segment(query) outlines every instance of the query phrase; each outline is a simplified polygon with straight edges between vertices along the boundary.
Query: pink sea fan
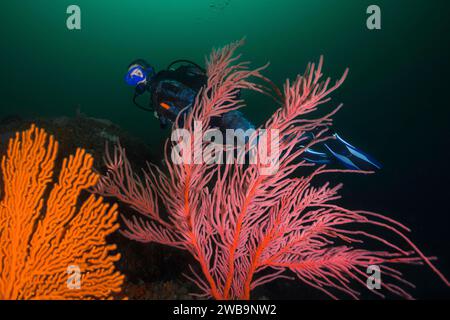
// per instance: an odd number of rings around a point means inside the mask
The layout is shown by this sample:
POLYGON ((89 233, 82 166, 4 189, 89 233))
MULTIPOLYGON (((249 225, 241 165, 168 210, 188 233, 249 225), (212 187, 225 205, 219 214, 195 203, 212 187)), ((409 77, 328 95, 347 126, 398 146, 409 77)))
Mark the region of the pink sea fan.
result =
MULTIPOLYGON (((354 285, 366 286, 368 266, 377 265, 382 273, 382 289, 372 291, 381 296, 386 291, 407 298, 412 298, 404 287, 412 286, 394 266, 398 264, 428 264, 448 286, 448 281, 429 260, 405 235, 409 230, 398 222, 377 213, 348 210, 336 204, 341 185, 314 186, 313 181, 317 176, 332 172, 358 172, 317 167, 299 159, 305 148, 329 138, 325 133, 339 107, 319 118, 310 120, 308 116, 329 100, 328 96, 344 82, 348 71, 333 85, 329 79, 322 80, 322 57, 318 64, 308 64, 305 73, 297 77, 293 83, 286 81, 280 100, 281 106, 262 127, 269 130, 277 128, 280 138, 278 171, 270 176, 262 174, 263 163, 243 165, 235 161, 229 164, 212 164, 196 161, 187 161, 180 165, 172 163, 169 153, 175 142, 166 140, 165 171, 149 163, 141 177, 133 171, 123 148, 117 145, 112 153, 106 152, 107 171, 95 190, 100 194, 116 198, 141 214, 130 219, 124 218, 126 228, 122 233, 130 239, 145 243, 153 242, 188 250, 199 263, 201 274, 191 269, 193 275, 188 276, 202 292, 199 296, 221 299, 250 299, 251 289, 277 279, 295 277, 335 298, 339 292, 358 298, 359 294, 354 285), (398 237, 409 249, 402 248, 384 235, 375 233, 374 228, 389 232, 398 237), (320 132, 312 142, 305 141, 305 133, 312 131, 320 132), (382 248, 375 251, 368 249, 370 243, 378 243, 382 248), (302 173, 299 177, 294 171, 302 173)), ((204 127, 209 127, 210 119, 243 106, 243 101, 237 99, 239 90, 246 89, 267 93, 267 87, 253 83, 251 79, 265 79, 261 72, 265 67, 253 70, 247 67, 248 63, 238 62, 233 53, 243 42, 237 42, 213 52, 207 62, 208 83, 198 95, 192 112, 185 117, 182 127, 192 133, 195 121, 201 121, 204 127)), ((205 148, 209 142, 192 140, 192 153, 184 153, 183 157, 193 160, 195 148, 205 148)), ((255 141, 253 136, 248 142, 249 147, 255 141)), ((175 123, 173 129, 178 129, 179 125, 175 123)))

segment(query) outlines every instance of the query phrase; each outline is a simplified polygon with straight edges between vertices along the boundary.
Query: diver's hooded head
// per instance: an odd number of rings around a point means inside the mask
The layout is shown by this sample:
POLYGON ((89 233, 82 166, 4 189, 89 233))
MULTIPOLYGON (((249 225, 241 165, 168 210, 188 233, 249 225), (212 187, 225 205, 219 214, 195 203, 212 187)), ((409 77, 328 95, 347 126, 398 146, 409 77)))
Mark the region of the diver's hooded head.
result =
POLYGON ((125 81, 128 85, 136 87, 143 84, 145 85, 155 74, 154 68, 148 64, 145 60, 141 59, 137 59, 130 64, 127 72, 125 77, 125 81))

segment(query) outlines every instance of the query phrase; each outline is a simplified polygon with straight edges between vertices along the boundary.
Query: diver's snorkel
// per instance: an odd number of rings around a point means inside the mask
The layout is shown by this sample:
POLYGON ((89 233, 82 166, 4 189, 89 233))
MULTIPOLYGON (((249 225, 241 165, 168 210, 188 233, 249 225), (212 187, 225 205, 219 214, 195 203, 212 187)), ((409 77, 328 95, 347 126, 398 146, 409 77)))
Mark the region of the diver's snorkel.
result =
POLYGON ((137 97, 145 93, 147 90, 148 81, 155 75, 155 71, 144 59, 139 59, 131 63, 125 76, 125 82, 129 85, 135 87, 135 93, 133 99, 134 104, 141 109, 147 111, 152 112, 155 110, 141 106, 137 101, 137 97))

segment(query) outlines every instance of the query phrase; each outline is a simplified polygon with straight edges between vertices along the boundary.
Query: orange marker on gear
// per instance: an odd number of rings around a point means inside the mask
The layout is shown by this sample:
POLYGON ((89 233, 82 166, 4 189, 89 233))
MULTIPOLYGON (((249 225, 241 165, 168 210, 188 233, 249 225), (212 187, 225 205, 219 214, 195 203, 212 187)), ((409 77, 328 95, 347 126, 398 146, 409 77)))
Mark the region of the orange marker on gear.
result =
POLYGON ((171 107, 167 104, 162 102, 161 104, 160 102, 160 106, 167 110, 171 109, 169 108, 171 107))

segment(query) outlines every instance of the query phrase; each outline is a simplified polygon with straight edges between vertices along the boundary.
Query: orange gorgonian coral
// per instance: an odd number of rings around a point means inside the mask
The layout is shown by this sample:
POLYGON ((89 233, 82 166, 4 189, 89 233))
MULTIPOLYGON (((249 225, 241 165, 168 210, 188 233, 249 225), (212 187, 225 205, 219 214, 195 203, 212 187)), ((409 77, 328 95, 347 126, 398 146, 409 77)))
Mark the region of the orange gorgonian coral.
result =
POLYGON ((110 254, 117 246, 107 244, 105 238, 119 227, 117 223, 117 208, 104 203, 102 198, 92 195, 85 201, 80 204, 79 197, 81 190, 94 186, 99 178, 92 170, 93 158, 82 149, 78 149, 75 155, 64 159, 58 180, 50 191, 47 186, 53 181, 53 170, 59 144, 43 130, 32 125, 29 130, 16 134, 15 138, 10 140, 7 153, 2 159, 3 191, 3 198, 0 203, 0 299, 94 299, 111 298, 114 292, 119 292, 123 281, 123 276, 115 269, 114 262, 120 258, 120 254, 110 254))

